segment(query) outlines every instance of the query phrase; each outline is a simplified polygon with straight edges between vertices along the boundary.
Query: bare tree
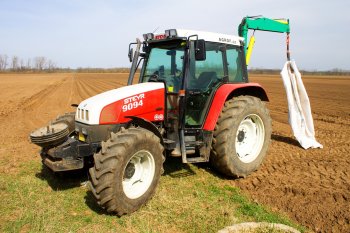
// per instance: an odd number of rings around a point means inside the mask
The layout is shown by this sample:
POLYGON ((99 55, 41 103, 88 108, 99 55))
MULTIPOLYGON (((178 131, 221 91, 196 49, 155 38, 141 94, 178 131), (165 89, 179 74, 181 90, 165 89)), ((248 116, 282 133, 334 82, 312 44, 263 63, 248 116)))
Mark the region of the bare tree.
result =
POLYGON ((56 67, 55 63, 51 60, 48 60, 47 62, 47 66, 48 70, 50 70, 51 71, 55 69, 56 67))
POLYGON ((55 71, 53 70, 57 69, 56 63, 49 59, 43 56, 39 56, 34 58, 28 58, 27 60, 20 58, 17 56, 13 56, 8 64, 8 58, 10 58, 6 55, 0 54, 0 71, 2 71, 6 70, 8 65, 11 70, 13 71, 17 71, 21 70, 21 71, 34 69, 40 71, 46 70, 51 71, 55 71))
POLYGON ((8 57, 5 53, 5 55, 1 55, 0 53, 0 70, 6 70, 8 64, 7 61, 8 57))
POLYGON ((32 59, 28 58, 26 66, 29 71, 32 67, 31 66, 31 60, 32 59))
POLYGON ((17 56, 13 56, 12 59, 11 66, 12 70, 18 70, 18 64, 19 58, 17 56))
POLYGON ((46 62, 46 58, 42 56, 38 57, 35 57, 34 60, 35 65, 35 69, 40 70, 40 71, 44 69, 46 62))
POLYGON ((22 59, 20 59, 20 68, 21 70, 25 70, 26 68, 24 62, 24 60, 22 59))

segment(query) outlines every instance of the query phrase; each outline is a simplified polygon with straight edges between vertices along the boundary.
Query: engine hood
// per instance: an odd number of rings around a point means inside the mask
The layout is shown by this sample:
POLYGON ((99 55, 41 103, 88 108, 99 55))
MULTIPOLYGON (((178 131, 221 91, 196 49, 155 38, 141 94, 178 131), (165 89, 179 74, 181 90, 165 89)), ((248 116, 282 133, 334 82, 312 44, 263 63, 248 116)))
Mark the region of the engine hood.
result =
POLYGON ((75 120, 82 123, 91 125, 106 124, 112 124, 125 122, 128 120, 123 117, 128 116, 148 115, 144 118, 154 118, 148 120, 159 119, 163 117, 153 116, 156 114, 158 115, 163 113, 158 111, 164 109, 164 83, 149 82, 147 83, 142 83, 123 87, 105 92, 89 98, 81 102, 78 107, 76 113, 75 120))

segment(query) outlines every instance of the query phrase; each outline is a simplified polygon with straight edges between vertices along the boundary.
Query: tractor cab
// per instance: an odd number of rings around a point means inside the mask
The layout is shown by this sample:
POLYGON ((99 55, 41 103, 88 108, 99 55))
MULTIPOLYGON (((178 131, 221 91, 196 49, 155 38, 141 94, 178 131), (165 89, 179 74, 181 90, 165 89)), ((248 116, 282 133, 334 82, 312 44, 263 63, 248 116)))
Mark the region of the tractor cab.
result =
MULTIPOLYGON (((169 126, 168 133, 168 138, 177 142, 178 146, 178 129, 183 130, 185 138, 185 145, 188 141, 197 144, 203 144, 205 137, 212 138, 212 133, 203 131, 203 127, 207 118, 210 106, 214 96, 219 87, 225 84, 229 84, 248 83, 244 53, 243 38, 222 34, 206 32, 175 29, 171 29, 162 34, 153 35, 152 33, 144 34, 144 40, 140 54, 143 64, 139 78, 139 83, 152 82, 164 82, 166 93, 166 114, 165 123, 169 126)), ((186 150, 186 154, 193 153, 201 153, 201 146, 189 146, 186 150)), ((208 158, 209 146, 205 150, 205 160, 208 158)))

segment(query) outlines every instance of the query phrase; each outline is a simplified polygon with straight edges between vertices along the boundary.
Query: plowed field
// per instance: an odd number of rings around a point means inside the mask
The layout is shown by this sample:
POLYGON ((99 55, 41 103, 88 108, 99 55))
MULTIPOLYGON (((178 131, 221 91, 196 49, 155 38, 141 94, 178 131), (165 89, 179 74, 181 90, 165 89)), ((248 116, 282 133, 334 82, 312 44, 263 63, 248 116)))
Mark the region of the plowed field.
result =
MULTIPOLYGON (((350 232, 350 82, 350 78, 330 77, 303 77, 306 88, 310 97, 317 139, 325 148, 303 150, 294 139, 288 123, 288 113, 283 84, 279 76, 252 76, 251 81, 259 82, 265 87, 270 99, 269 107, 273 121, 273 128, 272 141, 266 160, 260 169, 245 179, 230 181, 232 185, 240 187, 249 196, 258 202, 269 206, 275 211, 284 213, 301 224, 314 231, 331 232, 350 232)), ((70 104, 77 103, 86 98, 109 89, 122 86, 126 83, 127 74, 37 74, 24 75, 0 75, 0 173, 16 173, 24 162, 32 160, 39 160, 37 147, 29 143, 28 136, 32 130, 45 124, 56 116, 65 112, 74 111, 70 104)))

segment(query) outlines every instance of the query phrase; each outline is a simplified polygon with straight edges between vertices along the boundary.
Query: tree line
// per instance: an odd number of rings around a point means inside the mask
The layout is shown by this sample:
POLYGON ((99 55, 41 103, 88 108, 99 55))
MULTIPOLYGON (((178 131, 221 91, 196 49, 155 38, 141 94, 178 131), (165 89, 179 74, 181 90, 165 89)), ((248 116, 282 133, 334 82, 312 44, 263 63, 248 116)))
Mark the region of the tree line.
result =
MULTIPOLYGON (((343 70, 338 68, 334 68, 334 69, 324 71, 320 71, 314 70, 315 71, 304 70, 299 70, 302 76, 303 75, 311 75, 330 76, 350 76, 350 71, 348 70, 343 70)), ((281 70, 277 69, 268 69, 256 68, 252 68, 247 71, 251 74, 264 74, 269 75, 273 74, 278 75, 280 74, 281 70)))
MULTIPOLYGON (((9 72, 48 72, 67 73, 71 72, 86 73, 129 73, 129 68, 118 67, 112 68, 103 68, 83 67, 79 67, 75 69, 58 67, 55 62, 43 56, 34 57, 34 58, 23 59, 16 56, 9 57, 5 54, 0 54, 0 73, 9 72)), ((346 76, 350 76, 350 71, 336 68, 328 71, 312 71, 300 70, 302 75, 329 75, 346 76)), ((269 69, 251 68, 247 71, 252 74, 279 74, 281 71, 277 69, 269 69)))
POLYGON ((10 57, 5 54, 0 54, 0 73, 12 73, 10 72, 18 73, 25 72, 23 73, 42 72, 69 73, 71 72, 86 73, 129 73, 129 68, 118 67, 112 68, 104 68, 84 67, 80 67, 73 69, 68 67, 66 68, 58 67, 55 62, 43 56, 34 57, 34 58, 23 59, 17 56, 10 57))
POLYGON ((13 72, 20 71, 53 71, 58 68, 57 67, 55 63, 51 60, 43 56, 34 57, 34 58, 23 59, 17 56, 14 56, 10 57, 5 54, 0 54, 0 70, 1 72, 8 71, 15 71, 13 72))

